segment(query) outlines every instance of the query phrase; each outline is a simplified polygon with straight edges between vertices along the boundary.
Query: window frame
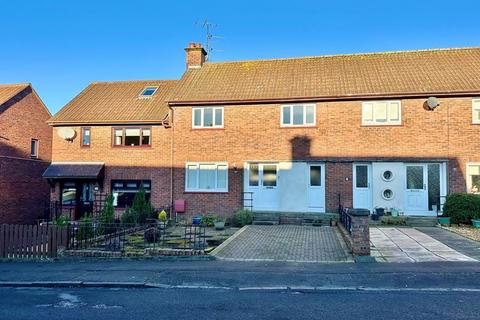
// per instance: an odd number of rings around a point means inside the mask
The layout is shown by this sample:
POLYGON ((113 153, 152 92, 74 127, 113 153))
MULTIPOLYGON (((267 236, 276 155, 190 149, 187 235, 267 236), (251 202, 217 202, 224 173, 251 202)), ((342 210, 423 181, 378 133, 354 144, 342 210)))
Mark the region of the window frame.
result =
POLYGON ((316 112, 316 106, 318 106, 314 103, 308 103, 306 104, 293 104, 281 105, 280 110, 280 127, 316 127, 317 123, 316 112), (294 124, 293 121, 294 116, 293 115, 293 108, 296 106, 302 106, 303 108, 303 120, 302 124, 294 124), (307 107, 313 107, 313 123, 306 123, 307 114, 306 111, 307 107), (290 123, 286 124, 284 122, 284 109, 286 108, 290 108, 290 123))
POLYGON ((151 148, 153 143, 153 139, 152 128, 151 126, 128 126, 124 127, 112 127, 111 134, 111 146, 114 148, 151 148), (126 133, 126 129, 139 129, 140 131, 140 144, 137 146, 126 145, 125 142, 126 133), (115 144, 115 131, 117 130, 122 130, 122 144, 120 145, 115 144), (150 132, 150 144, 143 144, 142 139, 143 141, 143 130, 149 130, 150 132))
POLYGON ((402 125, 402 107, 401 100, 376 100, 374 101, 363 101, 361 108, 361 126, 398 126, 402 125), (374 106, 380 103, 386 103, 386 114, 387 118, 386 122, 376 122, 374 114, 374 106), (398 104, 399 108, 398 113, 398 120, 394 121, 389 120, 389 116, 388 112, 390 104, 394 104, 394 103, 398 104), (364 116, 366 105, 372 104, 372 121, 366 121, 364 116))
POLYGON ((228 171, 229 171, 228 162, 187 162, 185 166, 185 183, 184 188, 185 186, 185 192, 192 193, 200 192, 201 193, 228 193, 229 182, 229 178, 228 171), (215 189, 203 189, 199 188, 200 182, 200 165, 216 165, 215 176, 215 189), (218 182, 218 166, 226 166, 226 175, 225 188, 217 188, 218 182), (188 188, 189 172, 189 166, 196 166, 196 188, 188 188))
POLYGON ((478 110, 480 113, 480 98, 473 98, 472 101, 472 124, 480 124, 480 117, 479 119, 475 119, 475 110, 478 110))
POLYGON ((465 174, 466 178, 466 183, 467 193, 480 194, 480 189, 479 192, 473 192, 471 191, 472 187, 471 182, 469 171, 469 167, 472 166, 476 166, 480 167, 480 162, 468 162, 466 165, 466 170, 465 174))
POLYGON ((192 129, 220 129, 224 128, 224 107, 222 106, 205 106, 203 107, 192 107, 192 129), (212 126, 205 126, 204 123, 204 110, 206 109, 212 109, 212 126), (217 125, 215 124, 216 120, 216 114, 215 110, 222 110, 222 123, 221 125, 217 125), (201 110, 200 119, 201 124, 199 125, 195 125, 195 110, 201 110))
POLYGON ((91 127, 82 127, 81 130, 81 135, 80 144, 82 148, 89 148, 91 145, 91 127), (85 131, 89 130, 89 144, 84 144, 84 139, 85 131))
MULTIPOLYGON (((140 189, 140 185, 145 184, 143 183, 147 183, 151 184, 149 190, 145 189, 145 187, 144 186, 145 194, 149 194, 149 200, 151 203, 152 197, 152 180, 150 179, 112 179, 110 182, 110 190, 113 196, 114 192, 114 184, 117 183, 121 183, 126 184, 136 182, 134 183, 139 183, 138 190, 135 192, 127 192, 129 193, 133 193, 137 194, 140 189)), ((114 198, 114 202, 117 201, 117 205, 114 205, 114 208, 118 208, 121 209, 129 207, 127 206, 119 206, 118 203, 118 199, 114 198)))
POLYGON ((38 159, 39 157, 39 140, 35 138, 31 138, 30 153, 30 158, 33 159, 38 159), (32 149, 32 143, 34 143, 35 141, 35 146, 34 150, 33 150, 32 149))
POLYGON ((159 87, 160 86, 147 86, 143 88, 139 95, 139 98, 150 98, 154 96, 157 91, 159 87), (147 89, 154 89, 153 93, 150 95, 144 95, 145 91, 149 90, 147 89))

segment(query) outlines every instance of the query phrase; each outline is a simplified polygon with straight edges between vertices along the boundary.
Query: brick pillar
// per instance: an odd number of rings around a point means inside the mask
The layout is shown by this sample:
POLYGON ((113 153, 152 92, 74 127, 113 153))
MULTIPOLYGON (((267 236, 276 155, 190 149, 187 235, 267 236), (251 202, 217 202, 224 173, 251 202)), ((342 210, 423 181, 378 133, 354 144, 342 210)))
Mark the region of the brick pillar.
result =
POLYGON ((352 254, 360 256, 366 256, 370 255, 370 244, 369 221, 369 214, 368 210, 351 209, 348 213, 351 217, 351 235, 350 235, 352 243, 351 244, 352 254))

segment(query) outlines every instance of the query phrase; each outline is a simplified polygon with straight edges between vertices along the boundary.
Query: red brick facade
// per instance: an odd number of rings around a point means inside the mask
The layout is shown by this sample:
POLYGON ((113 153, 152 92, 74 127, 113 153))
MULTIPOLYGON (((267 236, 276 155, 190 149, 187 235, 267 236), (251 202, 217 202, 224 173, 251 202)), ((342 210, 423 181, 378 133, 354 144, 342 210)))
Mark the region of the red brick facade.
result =
POLYGON ((43 172, 50 162, 52 149, 51 141, 52 135, 52 128, 45 123, 51 116, 35 92, 29 86, 14 97, 0 106, 0 223, 34 223, 36 219, 43 218, 45 205, 48 201, 50 189, 48 184, 42 177, 43 172), (39 140, 38 159, 31 159, 30 151, 31 139, 39 140))
POLYGON ((458 98, 441 98, 440 105, 435 111, 427 111, 424 107, 425 98, 419 99, 401 99, 402 117, 402 124, 397 126, 362 126, 361 121, 362 101, 330 102, 316 102, 316 126, 307 128, 280 128, 280 104, 246 105, 228 105, 224 107, 224 129, 192 129, 192 107, 175 107, 174 167, 176 167, 174 181, 174 199, 187 199, 187 210, 189 214, 204 213, 230 214, 242 206, 243 172, 244 162, 250 160, 269 161, 292 160, 317 160, 326 162, 326 196, 327 212, 337 211, 339 193, 343 205, 352 205, 352 162, 366 160, 412 161, 433 160, 448 160, 448 192, 466 191, 465 173, 467 162, 480 162, 480 126, 472 123, 472 97, 458 98), (212 162, 214 161, 229 162, 229 192, 216 194, 194 193, 185 193, 185 162, 212 162))
MULTIPOLYGON (((152 142, 150 147, 112 147, 112 126, 90 126, 91 138, 91 147, 82 147, 80 143, 81 139, 80 134, 82 126, 71 127, 78 133, 73 141, 66 141, 56 134, 57 128, 54 128, 52 162, 105 162, 105 177, 102 191, 108 194, 111 190, 111 180, 151 180, 152 203, 156 208, 171 204, 171 178, 170 164, 171 160, 171 129, 167 129, 159 125, 144 125, 152 129, 152 142)), ((56 183, 55 192, 51 196, 52 201, 60 200, 60 184, 56 183)))

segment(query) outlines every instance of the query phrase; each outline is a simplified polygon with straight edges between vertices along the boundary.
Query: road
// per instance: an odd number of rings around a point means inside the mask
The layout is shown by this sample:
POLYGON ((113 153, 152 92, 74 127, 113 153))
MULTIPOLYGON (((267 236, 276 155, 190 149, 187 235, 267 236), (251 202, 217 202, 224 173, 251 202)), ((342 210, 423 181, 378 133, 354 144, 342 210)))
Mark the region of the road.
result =
POLYGON ((0 263, 0 319, 203 319, 403 319, 480 319, 480 263, 372 264, 318 264, 232 263, 217 261, 138 261, 133 260, 111 261, 68 261, 52 263, 0 263), (116 283, 119 288, 107 288, 116 283))

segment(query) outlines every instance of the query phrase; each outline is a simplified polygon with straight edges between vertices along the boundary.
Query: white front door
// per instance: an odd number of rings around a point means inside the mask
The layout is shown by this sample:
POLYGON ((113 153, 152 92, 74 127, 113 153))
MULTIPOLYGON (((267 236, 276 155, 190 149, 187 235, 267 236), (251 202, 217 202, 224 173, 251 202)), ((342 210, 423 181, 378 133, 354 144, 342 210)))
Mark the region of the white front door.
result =
POLYGON ((372 211, 372 168, 371 164, 353 164, 353 207, 367 209, 372 211))
POLYGON ((325 172, 323 164, 310 164, 306 167, 308 168, 307 174, 308 192, 307 190, 308 207, 308 211, 315 212, 325 212, 325 177, 324 172, 325 172))
POLYGON ((252 192, 253 204, 253 210, 278 210, 279 201, 278 194, 278 164, 274 163, 248 163, 247 190, 252 192))
POLYGON ((406 203, 405 214, 415 215, 416 214, 424 214, 428 211, 428 192, 427 179, 428 181, 427 172, 427 164, 409 164, 404 167, 406 167, 406 203))

